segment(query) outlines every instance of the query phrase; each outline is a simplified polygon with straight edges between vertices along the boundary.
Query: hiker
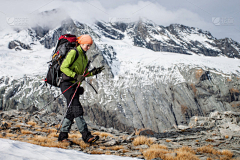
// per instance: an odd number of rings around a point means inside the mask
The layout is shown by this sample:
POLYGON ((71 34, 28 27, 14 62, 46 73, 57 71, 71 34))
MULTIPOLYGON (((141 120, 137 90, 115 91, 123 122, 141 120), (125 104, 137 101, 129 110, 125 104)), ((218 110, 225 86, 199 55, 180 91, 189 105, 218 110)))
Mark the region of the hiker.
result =
MULTIPOLYGON (((76 48, 78 52, 78 57, 74 62, 74 59, 77 53, 76 50, 70 50, 65 58, 62 63, 60 69, 62 72, 62 79, 60 84, 61 92, 65 91, 68 88, 74 83, 77 81, 81 82, 86 79, 83 75, 88 62, 88 59, 86 55, 87 49, 88 51, 93 43, 93 42, 92 38, 88 35, 83 35, 77 38, 76 44, 76 48)), ((91 135, 91 132, 88 131, 88 128, 86 123, 83 117, 83 109, 81 104, 79 100, 79 97, 84 91, 83 87, 79 87, 76 93, 68 110, 65 118, 64 118, 58 139, 58 141, 69 141, 68 136, 68 134, 71 128, 74 118, 77 125, 79 131, 82 135, 82 139, 87 143, 91 143, 97 140, 100 137, 91 135)), ((75 85, 69 89, 65 92, 63 94, 67 101, 67 106, 68 106, 77 87, 77 85, 75 85)), ((85 75, 88 73, 90 74, 87 76, 92 76, 101 73, 102 70, 104 70, 104 67, 94 68, 90 73, 87 69, 85 75)))

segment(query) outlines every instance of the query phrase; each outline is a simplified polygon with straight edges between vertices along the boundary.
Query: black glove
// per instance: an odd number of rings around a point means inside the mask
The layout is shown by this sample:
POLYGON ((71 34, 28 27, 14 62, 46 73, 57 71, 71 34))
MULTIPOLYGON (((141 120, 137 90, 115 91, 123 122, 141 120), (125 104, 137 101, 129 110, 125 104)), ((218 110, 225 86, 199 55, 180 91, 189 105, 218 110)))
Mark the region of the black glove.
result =
POLYGON ((86 78, 82 75, 80 75, 76 74, 74 78, 75 79, 80 82, 84 81, 85 79, 86 78))
POLYGON ((92 70, 91 71, 92 74, 95 75, 100 73, 103 72, 101 71, 105 69, 103 65, 102 67, 95 68, 92 70))

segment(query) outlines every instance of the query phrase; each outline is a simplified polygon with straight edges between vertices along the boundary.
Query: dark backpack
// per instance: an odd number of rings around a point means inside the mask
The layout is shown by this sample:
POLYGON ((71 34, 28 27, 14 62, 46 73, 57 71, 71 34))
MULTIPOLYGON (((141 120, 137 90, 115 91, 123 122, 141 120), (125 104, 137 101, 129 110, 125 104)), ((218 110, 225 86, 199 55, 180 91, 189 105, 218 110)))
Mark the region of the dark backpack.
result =
POLYGON ((62 78, 62 73, 60 70, 61 65, 67 54, 71 49, 74 49, 76 51, 76 55, 74 60, 72 64, 69 67, 75 62, 79 55, 79 54, 76 48, 75 49, 77 39, 75 35, 67 34, 63 35, 61 35, 57 43, 55 50, 54 50, 52 55, 52 59, 49 63, 49 68, 47 74, 47 75, 44 81, 52 86, 52 85, 56 87, 60 87, 60 83, 62 78))

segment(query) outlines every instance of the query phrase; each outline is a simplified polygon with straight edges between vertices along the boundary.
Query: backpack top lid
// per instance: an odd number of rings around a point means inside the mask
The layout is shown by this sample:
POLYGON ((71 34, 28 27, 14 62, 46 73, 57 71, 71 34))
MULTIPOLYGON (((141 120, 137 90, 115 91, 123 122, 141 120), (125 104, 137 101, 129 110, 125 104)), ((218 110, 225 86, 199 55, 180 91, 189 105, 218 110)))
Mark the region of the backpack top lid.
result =
POLYGON ((77 39, 75 35, 67 34, 63 35, 62 34, 59 38, 59 40, 64 39, 65 39, 71 43, 74 42, 76 42, 77 39))

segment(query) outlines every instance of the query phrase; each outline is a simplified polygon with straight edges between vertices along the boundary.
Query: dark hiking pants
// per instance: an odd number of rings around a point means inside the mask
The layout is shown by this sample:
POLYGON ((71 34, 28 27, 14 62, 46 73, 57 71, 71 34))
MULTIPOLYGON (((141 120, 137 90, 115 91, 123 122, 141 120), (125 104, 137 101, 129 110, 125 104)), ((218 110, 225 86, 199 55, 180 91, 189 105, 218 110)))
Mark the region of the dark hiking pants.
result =
MULTIPOLYGON (((68 138, 68 134, 71 128, 71 125, 73 124, 73 120, 74 118, 77 125, 79 131, 82 135, 82 139, 85 141, 86 141, 93 136, 91 134, 88 130, 87 125, 83 117, 83 109, 79 101, 79 97, 82 93, 83 95, 83 88, 81 87, 79 87, 76 93, 68 110, 65 118, 64 118, 62 126, 60 130, 61 131, 58 138, 59 142, 60 141, 68 138)), ((68 106, 77 87, 77 84, 76 84, 65 92, 63 94, 67 101, 67 106, 68 106)), ((64 91, 72 85, 74 83, 68 82, 62 82, 60 85, 61 90, 62 92, 64 91)))

